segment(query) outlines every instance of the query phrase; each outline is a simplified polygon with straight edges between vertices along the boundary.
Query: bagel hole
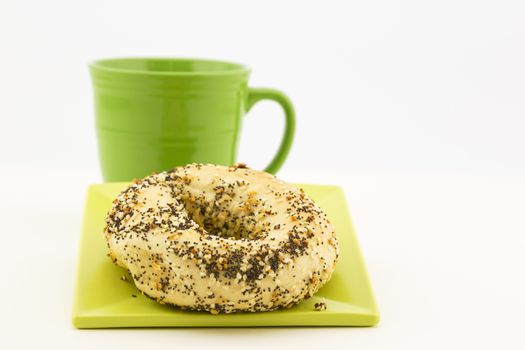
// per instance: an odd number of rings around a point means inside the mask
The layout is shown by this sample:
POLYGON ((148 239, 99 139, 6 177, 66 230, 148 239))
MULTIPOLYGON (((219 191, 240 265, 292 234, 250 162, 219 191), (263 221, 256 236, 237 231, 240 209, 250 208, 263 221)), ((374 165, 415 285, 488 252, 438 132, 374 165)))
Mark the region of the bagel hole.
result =
POLYGON ((263 238, 267 233, 270 225, 266 220, 262 220, 261 213, 266 212, 265 208, 263 208, 253 205, 244 204, 240 206, 231 207, 231 201, 225 201, 216 195, 214 199, 208 200, 202 197, 189 199, 184 201, 185 206, 192 220, 200 226, 207 234, 224 238, 239 240, 241 239, 256 240, 263 238))

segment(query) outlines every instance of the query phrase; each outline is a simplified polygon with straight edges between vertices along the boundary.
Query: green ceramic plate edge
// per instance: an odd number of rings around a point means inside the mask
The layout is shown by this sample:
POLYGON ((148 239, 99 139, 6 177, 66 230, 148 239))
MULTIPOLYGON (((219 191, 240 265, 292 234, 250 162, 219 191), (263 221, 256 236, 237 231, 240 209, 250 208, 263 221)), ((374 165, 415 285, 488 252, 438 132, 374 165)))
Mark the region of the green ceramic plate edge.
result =
POLYGON ((107 183, 92 185, 88 187, 80 245, 73 309, 73 325, 77 328, 171 327, 264 327, 287 326, 373 326, 379 322, 379 315, 363 260, 354 231, 343 191, 340 187, 328 185, 299 184, 326 212, 334 224, 340 244, 340 260, 331 280, 313 297, 290 309, 261 313, 245 313, 222 315, 212 315, 202 312, 182 311, 172 307, 161 305, 142 296, 132 283, 120 281, 120 277, 126 274, 124 270, 112 264, 106 256, 107 250, 102 235, 103 219, 114 198, 128 183, 107 183), (314 311, 314 304, 322 300, 326 301, 327 311, 314 311))

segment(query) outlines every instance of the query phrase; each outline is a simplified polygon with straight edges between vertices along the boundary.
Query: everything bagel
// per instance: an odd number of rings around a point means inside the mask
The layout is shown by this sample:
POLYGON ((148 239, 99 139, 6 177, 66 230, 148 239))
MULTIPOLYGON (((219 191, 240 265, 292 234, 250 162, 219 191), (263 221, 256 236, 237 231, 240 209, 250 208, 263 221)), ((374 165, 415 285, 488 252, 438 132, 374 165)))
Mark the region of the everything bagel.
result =
POLYGON ((159 302, 187 309, 207 311, 213 314, 243 311, 255 312, 290 307, 311 296, 330 279, 338 257, 338 247, 333 227, 323 211, 302 191, 264 172, 249 169, 243 165, 229 167, 204 164, 192 164, 165 172, 154 174, 132 184, 118 196, 107 216, 104 234, 110 251, 109 255, 115 263, 129 270, 136 286, 143 294, 159 302))

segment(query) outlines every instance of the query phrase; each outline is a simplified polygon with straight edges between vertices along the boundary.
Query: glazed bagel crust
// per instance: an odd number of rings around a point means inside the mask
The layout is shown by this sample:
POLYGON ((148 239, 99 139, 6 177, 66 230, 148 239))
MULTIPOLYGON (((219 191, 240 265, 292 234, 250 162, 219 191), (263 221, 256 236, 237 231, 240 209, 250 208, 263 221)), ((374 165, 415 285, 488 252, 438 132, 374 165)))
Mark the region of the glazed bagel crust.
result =
POLYGON ((115 263, 129 270, 138 289, 147 296, 161 303, 171 304, 185 309, 202 310, 215 314, 242 311, 267 311, 291 306, 312 295, 329 280, 338 258, 338 247, 333 227, 323 211, 302 191, 264 172, 249 169, 242 165, 229 167, 203 164, 192 164, 165 172, 154 174, 132 184, 118 196, 106 218, 105 236, 110 251, 109 255, 115 263))

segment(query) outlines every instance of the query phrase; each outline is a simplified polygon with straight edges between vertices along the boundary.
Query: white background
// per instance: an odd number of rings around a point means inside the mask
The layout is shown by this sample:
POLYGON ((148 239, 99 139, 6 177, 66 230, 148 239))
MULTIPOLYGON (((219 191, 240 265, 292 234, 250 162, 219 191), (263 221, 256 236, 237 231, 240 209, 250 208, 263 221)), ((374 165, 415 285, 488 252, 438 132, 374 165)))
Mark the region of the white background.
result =
MULTIPOLYGON (((118 347, 180 346, 185 345, 272 347, 279 343, 300 348, 327 346, 330 341, 357 348, 451 348, 462 346, 524 348, 525 278, 525 221, 525 3, 521 1, 260 1, 0 1, 0 189, 4 242, 2 291, 1 342, 20 348, 35 342, 43 346, 118 347), (285 91, 295 103, 298 121, 297 137, 281 176, 291 181, 336 183, 345 187, 382 313, 381 325, 368 329, 335 329, 76 331, 69 322, 74 269, 85 186, 100 181, 94 130, 91 87, 86 64, 93 59, 118 56, 172 56, 216 58, 246 63, 253 68, 251 85, 274 87, 285 91)), ((260 169, 270 160, 283 124, 278 106, 262 102, 246 117, 239 159, 260 169)))
MULTIPOLYGON (((309 169, 313 167, 356 170, 387 170, 508 174, 525 174, 525 117, 525 5, 520 1, 325 1, 321 2, 173 1, 3 1, 0 6, 0 40, 1 44, 0 97, 2 165, 35 166, 98 167, 93 125, 91 87, 86 64, 93 59, 117 56, 181 56, 220 58, 246 63, 253 68, 252 85, 276 87, 288 93, 296 105, 298 121, 297 139, 288 162, 287 167, 309 169)), ((278 108, 269 103, 255 109, 246 121, 239 158, 262 168, 271 157, 281 121, 278 108)))

